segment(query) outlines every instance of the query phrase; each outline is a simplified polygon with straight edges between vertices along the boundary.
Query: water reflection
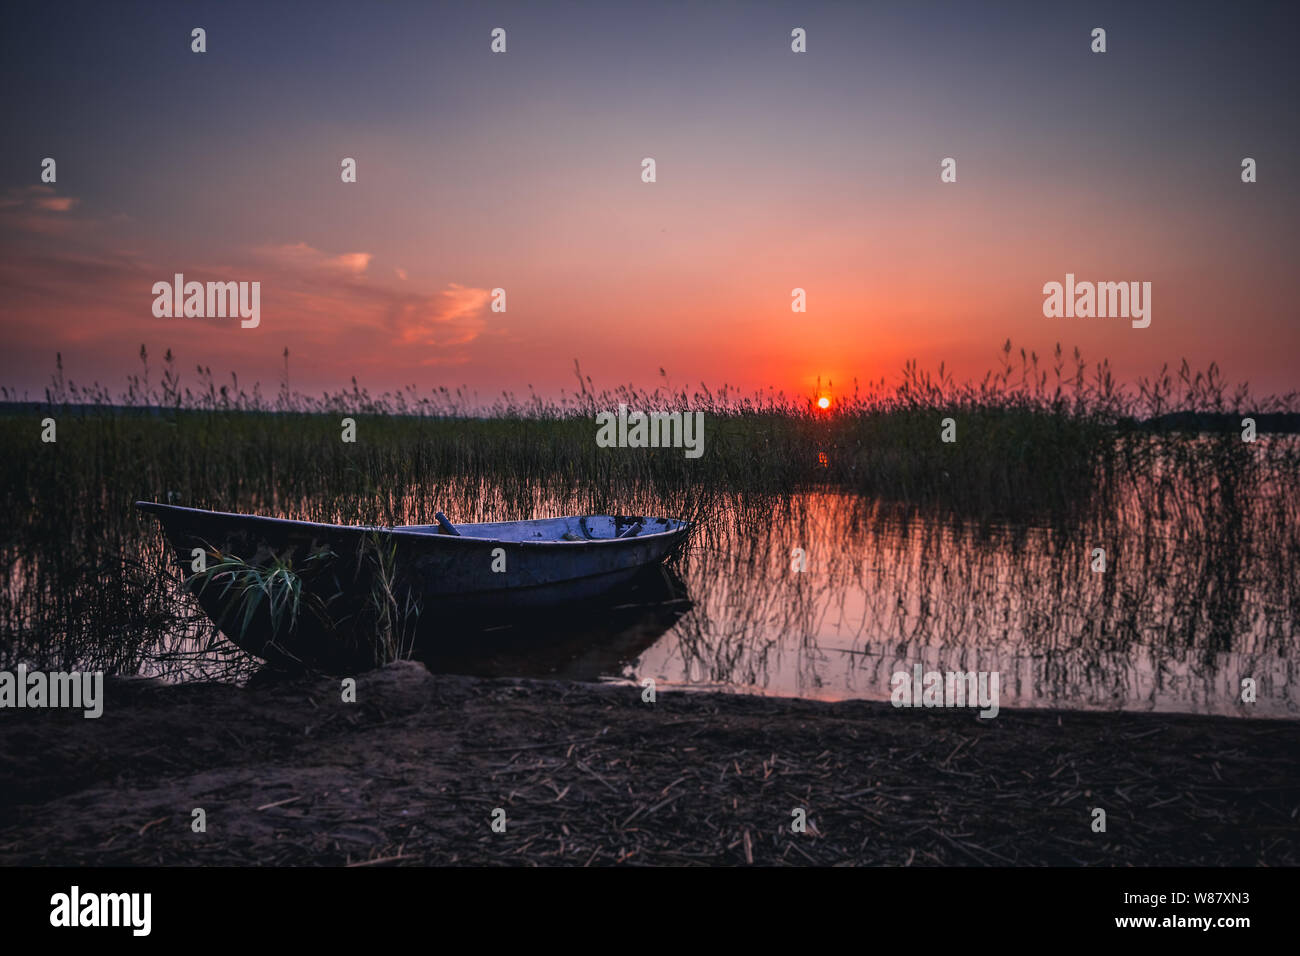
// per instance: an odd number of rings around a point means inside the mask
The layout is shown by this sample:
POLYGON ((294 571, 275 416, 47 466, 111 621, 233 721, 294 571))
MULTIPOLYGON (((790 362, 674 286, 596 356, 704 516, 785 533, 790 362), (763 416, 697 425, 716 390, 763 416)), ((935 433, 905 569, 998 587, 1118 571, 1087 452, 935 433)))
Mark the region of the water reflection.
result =
POLYGON ((1140 508, 1100 516, 1082 531, 956 524, 871 505, 846 494, 799 495, 758 525, 733 513, 717 520, 685 556, 681 570, 695 605, 625 673, 630 678, 803 697, 889 699, 891 675, 920 663, 926 670, 999 671, 1002 706, 1171 711, 1249 716, 1295 716, 1299 711, 1295 683, 1294 568, 1252 551, 1248 540, 1197 540, 1194 534, 1140 508), (1241 679, 1256 681, 1257 703, 1241 702, 1241 679), (1096 547, 1106 550, 1106 572, 1093 571, 1096 547))
POLYGON ((490 628, 477 627, 472 621, 449 621, 442 625, 435 640, 420 650, 418 657, 431 671, 487 677, 520 677, 596 681, 621 676, 692 607, 682 580, 668 568, 652 568, 598 606, 574 608, 564 614, 538 620, 536 614, 490 628))
MULTIPOLYGON (((1186 493, 1157 498, 1117 494, 1087 516, 1053 527, 970 522, 830 491, 774 498, 729 494, 705 517, 676 568, 680 580, 656 574, 616 597, 617 606, 578 608, 488 631, 452 621, 423 656, 434 670, 488 676, 548 677, 581 680, 654 678, 663 684, 826 699, 889 699, 892 675, 920 664, 926 670, 999 672, 1002 706, 1165 711, 1261 717, 1300 716, 1295 659, 1300 615, 1300 551, 1289 497, 1262 493, 1234 498, 1230 515, 1192 509, 1186 493), (1255 681, 1257 702, 1242 703, 1242 679, 1255 681), (1093 571, 1097 548, 1105 551, 1106 571, 1093 571)), ((193 623, 172 632, 178 641, 149 665, 181 678, 229 678, 251 662, 206 639, 203 618, 192 610, 193 623)), ((475 517, 520 516, 520 508, 479 487, 460 506, 475 517)), ((533 516, 597 511, 595 503, 556 497, 534 501, 533 516)), ((170 586, 169 608, 190 608, 177 580, 170 586)), ((664 503, 647 496, 637 510, 670 514, 664 503)), ((161 547, 152 562, 163 567, 161 547)))

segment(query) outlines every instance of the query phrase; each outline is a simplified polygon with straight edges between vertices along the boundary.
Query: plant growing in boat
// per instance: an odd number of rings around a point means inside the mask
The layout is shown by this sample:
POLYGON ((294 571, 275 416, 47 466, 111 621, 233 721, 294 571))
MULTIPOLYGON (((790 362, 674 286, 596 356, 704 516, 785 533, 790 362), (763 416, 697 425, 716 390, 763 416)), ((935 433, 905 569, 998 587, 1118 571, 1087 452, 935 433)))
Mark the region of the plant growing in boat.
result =
POLYGON ((381 533, 371 533, 365 537, 359 551, 358 572, 369 576, 369 587, 364 604, 359 613, 356 630, 359 635, 371 635, 375 661, 379 665, 410 657, 414 649, 416 630, 422 607, 417 590, 404 585, 400 579, 396 542, 381 533))
POLYGON ((214 600, 217 610, 214 619, 241 646, 257 645, 251 638, 261 638, 265 649, 288 661, 303 663, 298 649, 317 638, 362 650, 378 666, 411 656, 421 605, 418 595, 402 581, 395 543, 385 535, 374 533, 363 537, 354 560, 346 561, 328 547, 313 548, 296 566, 293 550, 256 561, 208 545, 208 566, 188 579, 185 586, 194 594, 214 600), (303 612, 307 612, 309 627, 303 627, 303 612))
POLYGON ((273 555, 264 562, 252 562, 234 554, 209 547, 207 566, 184 582, 187 589, 202 597, 211 586, 219 588, 216 598, 221 607, 219 623, 236 627, 241 640, 251 633, 260 608, 266 608, 270 624, 269 644, 281 652, 293 656, 279 638, 287 638, 297 630, 299 615, 304 606, 328 631, 334 629, 328 606, 329 602, 303 584, 313 578, 338 556, 326 547, 308 553, 299 568, 295 569, 292 553, 283 556, 273 555))

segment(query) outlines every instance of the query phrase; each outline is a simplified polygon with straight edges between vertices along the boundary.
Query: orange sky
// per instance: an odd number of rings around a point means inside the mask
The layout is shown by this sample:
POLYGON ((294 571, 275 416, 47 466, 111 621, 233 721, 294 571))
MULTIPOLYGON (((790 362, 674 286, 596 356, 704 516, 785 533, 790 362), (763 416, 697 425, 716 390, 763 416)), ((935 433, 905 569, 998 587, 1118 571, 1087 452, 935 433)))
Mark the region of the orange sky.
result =
POLYGON ((0 179, 0 383, 38 396, 60 351, 70 378, 122 387, 144 342, 155 356, 171 347, 184 374, 200 363, 275 391, 286 346, 296 388, 345 387, 353 375, 373 390, 467 384, 482 394, 572 388, 575 357, 600 386, 670 382, 809 393, 815 381, 894 380, 907 358, 976 378, 995 366, 1004 340, 1047 354, 1058 340, 1134 379, 1184 357, 1270 392, 1293 390, 1300 331, 1290 288, 1298 192, 1281 171, 1296 137, 1285 88, 1241 76, 1246 61, 1272 76, 1287 55, 1268 16, 1214 28, 1174 15, 1111 13, 1123 44, 1105 58, 1091 54, 1070 17, 1007 14, 966 21, 960 4, 936 20, 902 4, 871 13, 829 5, 801 13, 815 44, 802 56, 788 50, 789 14, 765 6, 742 18, 721 8, 642 19, 598 7, 547 16, 509 6, 511 52, 493 58, 475 13, 441 11, 439 57, 428 57, 423 6, 358 20, 330 6, 303 36, 293 19, 252 7, 212 12, 207 60, 175 41, 176 23, 142 10, 117 44, 96 45, 93 6, 71 33, 32 13, 6 73, 26 105, 0 179), (178 272, 198 281, 260 281, 263 318, 255 330, 225 319, 155 319, 150 288, 178 272), (1082 280, 1152 282, 1152 326, 1134 330, 1124 320, 1044 318, 1042 286, 1070 272, 1082 280), (1238 165, 1245 154, 1260 161, 1261 181, 1243 185, 1238 165), (40 184, 40 157, 59 156, 58 182, 40 184), (340 182, 341 157, 357 158, 358 182, 340 182), (958 182, 940 183, 939 161, 957 158, 958 182), (658 182, 641 182, 642 157, 656 158, 658 182), (791 313, 792 288, 806 289, 808 313, 791 313), (506 289, 507 312, 488 310, 492 288, 506 289), (47 70, 66 70, 78 82, 41 84, 47 70), (564 44, 600 36, 575 58, 564 44))

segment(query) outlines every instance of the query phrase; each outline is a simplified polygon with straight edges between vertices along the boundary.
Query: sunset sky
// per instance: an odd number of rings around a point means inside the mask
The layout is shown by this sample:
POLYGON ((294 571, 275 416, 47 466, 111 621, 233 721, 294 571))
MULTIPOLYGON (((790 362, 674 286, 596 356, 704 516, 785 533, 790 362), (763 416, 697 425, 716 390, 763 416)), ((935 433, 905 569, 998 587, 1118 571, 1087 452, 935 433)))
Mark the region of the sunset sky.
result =
POLYGON ((1270 393, 1300 388, 1300 310, 1294 289, 1299 211, 1295 5, 952 3, 176 4, 27 4, 7 14, 0 49, 5 140, 0 163, 0 383, 39 397, 60 350, 71 379, 122 387, 144 342, 157 357, 170 347, 191 386, 196 363, 275 389, 287 345, 295 387, 318 391, 358 380, 373 390, 467 384, 482 394, 572 388, 575 357, 599 385, 676 383, 811 392, 814 380, 894 380, 907 358, 979 378, 1007 339, 1045 354, 1058 341, 1133 378, 1185 357, 1270 393), (151 286, 180 272, 188 279, 261 282, 261 326, 242 330, 235 319, 154 318, 151 286), (1042 286, 1070 272, 1080 280, 1152 282, 1152 321, 1044 318, 1042 286), (507 53, 489 51, 492 27, 507 29, 507 53), (57 183, 41 185, 42 158, 57 159, 57 183), (507 312, 489 311, 489 289, 506 289, 507 312), (340 182, 342 158, 357 159, 358 182, 340 182), (1107 29, 1107 53, 1090 52, 1092 28, 1107 29), (957 159, 957 183, 940 182, 942 158, 957 159), (1258 161, 1258 183, 1241 182, 1242 158, 1258 161), (807 290, 807 314, 791 313, 792 288, 807 290), (192 28, 207 30, 207 53, 191 53, 192 28), (807 29, 807 53, 791 52, 792 28, 807 29), (657 183, 641 182, 642 158, 656 159, 657 183))

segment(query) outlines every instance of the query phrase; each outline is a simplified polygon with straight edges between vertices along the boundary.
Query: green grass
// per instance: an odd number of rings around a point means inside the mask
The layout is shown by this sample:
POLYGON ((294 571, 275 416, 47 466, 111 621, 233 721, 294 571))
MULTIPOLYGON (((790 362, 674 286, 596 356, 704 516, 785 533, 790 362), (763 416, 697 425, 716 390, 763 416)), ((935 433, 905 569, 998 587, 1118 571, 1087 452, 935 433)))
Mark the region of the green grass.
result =
POLYGON ((304 585, 304 577, 310 582, 313 568, 336 558, 328 549, 308 555, 303 569, 295 569, 290 558, 274 557, 259 564, 236 555, 214 551, 209 556, 211 563, 186 580, 186 590, 207 597, 209 592, 223 606, 223 614, 241 636, 248 633, 259 610, 265 610, 269 617, 272 639, 282 638, 295 629, 305 600, 308 609, 322 622, 330 621, 326 602, 304 585))

